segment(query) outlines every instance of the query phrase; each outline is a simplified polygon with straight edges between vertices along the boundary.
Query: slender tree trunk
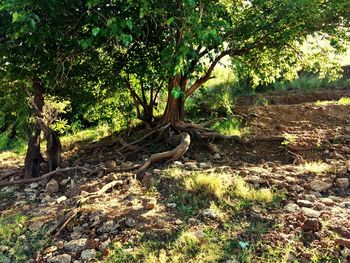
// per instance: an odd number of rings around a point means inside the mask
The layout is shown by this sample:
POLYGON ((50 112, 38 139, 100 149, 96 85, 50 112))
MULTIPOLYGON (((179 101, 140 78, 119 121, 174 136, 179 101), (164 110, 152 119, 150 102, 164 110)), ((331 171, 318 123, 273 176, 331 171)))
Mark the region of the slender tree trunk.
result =
POLYGON ((185 81, 179 76, 175 76, 169 81, 168 90, 168 95, 166 108, 163 115, 162 120, 162 124, 165 124, 170 123, 174 125, 179 122, 184 121, 185 114, 184 113, 184 97, 183 95, 176 99, 173 95, 173 89, 176 88, 180 88, 184 93, 185 91, 186 81, 185 81))

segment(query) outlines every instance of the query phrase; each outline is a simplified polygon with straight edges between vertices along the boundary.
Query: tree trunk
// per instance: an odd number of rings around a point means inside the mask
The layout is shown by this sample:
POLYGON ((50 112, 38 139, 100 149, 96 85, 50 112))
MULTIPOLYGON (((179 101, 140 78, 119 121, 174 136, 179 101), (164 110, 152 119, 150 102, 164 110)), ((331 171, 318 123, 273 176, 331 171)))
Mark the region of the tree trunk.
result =
POLYGON ((186 85, 186 81, 182 80, 180 76, 175 76, 169 81, 168 90, 168 95, 166 108, 163 114, 162 120, 162 124, 166 124, 170 123, 174 125, 179 122, 184 121, 185 114, 184 113, 184 94, 186 85), (180 88, 183 93, 182 95, 177 98, 176 99, 173 95, 173 89, 176 88, 180 88))

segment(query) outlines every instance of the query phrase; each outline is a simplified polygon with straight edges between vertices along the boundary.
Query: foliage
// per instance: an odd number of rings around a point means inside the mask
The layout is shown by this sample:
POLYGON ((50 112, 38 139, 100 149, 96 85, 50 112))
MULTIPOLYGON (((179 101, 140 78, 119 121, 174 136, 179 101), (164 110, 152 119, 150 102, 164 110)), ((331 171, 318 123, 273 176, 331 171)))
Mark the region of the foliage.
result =
POLYGON ((248 132, 246 128, 242 128, 242 124, 240 120, 236 118, 232 117, 226 120, 222 121, 220 121, 212 125, 211 128, 217 131, 226 135, 236 135, 242 137, 248 133, 248 132))

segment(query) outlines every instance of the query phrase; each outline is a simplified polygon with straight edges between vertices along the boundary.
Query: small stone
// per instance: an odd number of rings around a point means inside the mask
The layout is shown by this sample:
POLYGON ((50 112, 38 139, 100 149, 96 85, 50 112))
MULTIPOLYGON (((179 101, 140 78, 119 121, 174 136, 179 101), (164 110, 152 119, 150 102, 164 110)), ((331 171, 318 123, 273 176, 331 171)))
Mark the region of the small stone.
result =
POLYGON ((211 167, 211 163, 209 162, 201 162, 200 164, 199 162, 199 167, 202 169, 210 169, 211 167))
POLYGON ((321 203, 325 204, 327 206, 333 206, 334 205, 334 201, 332 199, 328 198, 321 198, 319 199, 321 203))
POLYGON ((103 252, 104 250, 108 248, 111 243, 111 240, 109 239, 106 240, 100 243, 99 248, 99 250, 103 252))
POLYGON ((178 167, 182 167, 183 165, 183 163, 179 161, 174 161, 173 164, 173 166, 178 167))
POLYGON ((301 207, 307 207, 311 208, 313 205, 313 203, 307 200, 297 200, 297 204, 301 207))
POLYGON ((147 210, 151 210, 155 208, 156 207, 156 203, 157 203, 156 199, 152 199, 150 200, 145 200, 144 202, 144 206, 147 210))
POLYGON ((336 180, 336 184, 339 188, 344 189, 348 188, 349 186, 349 179, 347 178, 339 178, 336 180))
POLYGON ((70 263, 71 261, 71 256, 67 254, 60 254, 62 255, 53 256, 55 257, 48 258, 47 262, 50 263, 70 263))
POLYGON ((201 230, 196 230, 198 231, 194 232, 194 234, 198 240, 202 242, 203 241, 205 240, 205 233, 201 230))
POLYGON ((317 199, 316 198, 315 195, 310 194, 306 194, 308 195, 305 195, 305 200, 307 200, 313 202, 317 199))
POLYGON ((339 207, 340 206, 342 208, 346 208, 350 209, 350 202, 345 201, 345 202, 340 203, 339 207))
POLYGON ((115 231, 119 226, 120 225, 113 223, 115 222, 111 220, 109 221, 108 221, 104 223, 103 224, 97 231, 100 233, 109 233, 115 231))
POLYGON ((56 202, 59 204, 67 200, 67 197, 66 196, 62 196, 58 198, 57 197, 56 202))
POLYGON ((31 230, 32 231, 36 231, 41 228, 44 224, 42 221, 37 221, 33 223, 29 226, 30 231, 31 230))
POLYGON ((137 224, 136 220, 132 219, 133 218, 129 218, 125 221, 125 225, 129 227, 135 227, 137 224))
POLYGON ((213 219, 216 219, 218 216, 216 212, 214 210, 210 209, 206 209, 203 213, 203 216, 213 219))
POLYGON ((153 173, 159 175, 163 174, 162 173, 162 170, 158 169, 153 169, 153 173))
POLYGON ((107 162, 105 163, 107 168, 110 169, 112 169, 116 167, 116 162, 112 160, 107 160, 109 161, 105 161, 107 162))
POLYGON ((57 181, 53 179, 51 180, 46 184, 46 189, 45 187, 46 192, 47 192, 51 195, 58 192, 59 190, 59 185, 57 181))
POLYGON ((35 189, 39 187, 39 184, 34 182, 35 183, 31 183, 30 186, 31 189, 35 189))
POLYGON ((314 198, 318 198, 322 197, 322 194, 320 192, 316 191, 312 191, 309 193, 313 195, 314 196, 316 197, 314 198))
POLYGON ((176 208, 177 204, 175 203, 168 203, 166 206, 171 209, 176 208))
POLYGON ((215 153, 217 154, 213 154, 215 155, 211 158, 216 159, 221 159, 222 158, 220 154, 219 153, 215 153))
POLYGON ((176 219, 175 222, 176 225, 180 225, 183 224, 183 221, 179 219, 176 219))
POLYGON ((319 219, 313 218, 309 218, 303 223, 302 228, 305 231, 309 231, 316 232, 320 230, 321 228, 321 223, 317 220, 319 219))
POLYGON ((83 251, 82 251, 81 255, 81 259, 85 260, 87 261, 92 260, 96 258, 96 250, 94 249, 87 249, 83 251))
POLYGON ((51 201, 53 199, 48 195, 46 195, 42 198, 41 203, 47 203, 51 201))
POLYGON ((320 180, 313 180, 313 182, 312 180, 310 184, 311 190, 312 188, 315 192, 316 191, 320 192, 325 191, 331 188, 332 187, 332 183, 327 183, 320 180))
POLYGON ((73 252, 79 252, 86 248, 87 240, 86 238, 81 238, 83 239, 72 240, 67 243, 64 245, 65 249, 66 249, 73 252))
POLYGON ((297 204, 291 203, 287 204, 284 208, 285 210, 291 213, 298 211, 300 208, 297 204))
POLYGON ((320 216, 320 212, 317 211, 310 208, 303 207, 302 209, 302 213, 303 212, 305 216, 313 218, 318 218, 320 216))

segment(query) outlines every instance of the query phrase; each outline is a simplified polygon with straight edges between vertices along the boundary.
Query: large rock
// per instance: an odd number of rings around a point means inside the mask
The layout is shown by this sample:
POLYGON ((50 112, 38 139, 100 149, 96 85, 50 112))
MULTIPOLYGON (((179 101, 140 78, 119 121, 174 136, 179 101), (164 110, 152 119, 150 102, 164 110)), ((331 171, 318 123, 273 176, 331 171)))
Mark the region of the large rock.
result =
POLYGON ((58 192, 59 190, 59 185, 57 181, 53 179, 51 180, 46 184, 46 189, 45 187, 46 192, 47 192, 51 195, 58 192))
POLYGON ((87 240, 86 238, 81 238, 83 239, 78 239, 69 241, 69 242, 64 245, 65 249, 66 249, 73 252, 79 252, 85 249, 86 248, 87 240))
POLYGON ((67 254, 60 254, 62 255, 58 255, 53 257, 48 258, 47 261, 49 263, 70 263, 71 261, 71 256, 67 254))
POLYGON ((297 200, 297 204, 302 207, 307 207, 311 208, 313 205, 314 204, 310 201, 306 200, 297 200))
POLYGON ((313 182, 312 180, 310 184, 311 190, 312 188, 315 192, 316 191, 320 192, 325 191, 331 188, 332 188, 332 183, 327 183, 320 180, 313 180, 313 182))

